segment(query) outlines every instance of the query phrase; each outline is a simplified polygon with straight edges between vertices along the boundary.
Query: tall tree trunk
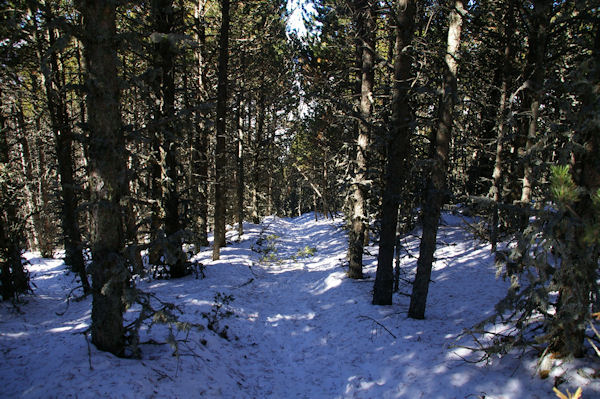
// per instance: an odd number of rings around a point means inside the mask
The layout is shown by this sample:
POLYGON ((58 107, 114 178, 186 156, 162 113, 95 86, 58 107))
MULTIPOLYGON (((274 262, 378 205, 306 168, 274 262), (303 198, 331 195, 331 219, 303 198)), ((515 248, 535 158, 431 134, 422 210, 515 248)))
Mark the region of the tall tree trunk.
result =
POLYGON ((378 261, 373 297, 373 305, 391 305, 393 288, 393 263, 398 217, 398 211, 400 191, 405 179, 406 161, 409 152, 410 138, 413 121, 412 112, 409 101, 409 96, 411 72, 411 58, 407 53, 407 49, 411 44, 414 30, 415 6, 414 0, 399 0, 396 9, 394 57, 394 76, 392 94, 392 106, 391 125, 389 130, 387 162, 381 220, 381 226, 378 261))
MULTIPOLYGON (((273 165, 267 165, 266 171, 267 175, 266 208, 266 215, 273 215, 273 169, 272 171, 273 165)), ((271 145, 271 141, 269 141, 268 150, 267 149, 268 154, 268 158, 267 163, 272 161, 271 155, 272 156, 270 149, 271 145)))
POLYGON ((256 224, 260 222, 260 191, 261 151, 263 144, 263 140, 266 110, 265 107, 265 98, 266 96, 264 87, 261 83, 259 97, 257 105, 257 123, 254 150, 253 170, 252 172, 253 182, 251 195, 252 203, 252 221, 256 224))
POLYGON ((40 205, 39 204, 39 199, 36 192, 35 175, 36 164, 38 160, 32 156, 28 138, 28 132, 26 128, 25 117, 21 103, 17 103, 14 108, 13 112, 16 116, 19 133, 19 140, 21 144, 22 167, 26 181, 24 185, 27 195, 27 203, 30 216, 31 227, 27 230, 30 230, 29 248, 40 250, 42 246, 40 234, 43 230, 40 205))
POLYGON ((154 29, 154 67, 159 71, 159 75, 153 86, 156 98, 158 102, 157 118, 160 143, 160 154, 162 190, 162 197, 164 216, 163 223, 166 242, 162 246, 162 253, 164 261, 169 267, 170 276, 174 278, 182 277, 187 274, 186 258, 181 246, 181 229, 179 215, 179 199, 178 186, 179 178, 177 156, 178 158, 179 129, 176 125, 175 104, 175 72, 174 61, 176 54, 175 44, 171 36, 173 32, 175 13, 173 6, 173 0, 152 0, 152 13, 154 29))
MULTIPOLYGON (((160 163, 161 153, 161 146, 158 133, 155 130, 152 134, 150 146, 150 161, 148 167, 148 172, 149 182, 148 180, 149 195, 151 199, 150 212, 150 232, 151 244, 148 253, 148 260, 151 265, 158 265, 161 261, 162 252, 159 242, 164 239, 162 232, 162 221, 164 218, 164 212, 162 204, 162 184, 161 186, 162 171, 160 163)), ((157 129, 158 124, 157 120, 158 116, 156 110, 153 110, 154 118, 152 123, 153 129, 157 129)))
POLYGON ((220 248, 226 245, 225 239, 226 201, 226 189, 224 183, 225 178, 226 150, 225 145, 226 131, 228 88, 229 33, 230 19, 230 0, 220 0, 222 18, 220 30, 219 45, 218 72, 216 130, 215 167, 214 239, 213 246, 213 260, 218 260, 220 257, 220 248))
POLYGON ((270 113, 271 117, 269 121, 267 138, 266 157, 267 161, 266 162, 267 186, 266 197, 266 215, 273 215, 273 170, 275 166, 274 163, 275 161, 273 157, 273 149, 275 129, 273 125, 274 125, 276 116, 274 111, 271 106, 271 111, 270 113))
POLYGON ((449 160, 449 146, 454 118, 453 113, 456 98, 458 61, 462 27, 462 15, 465 11, 462 0, 455 0, 454 5, 449 17, 449 25, 445 61, 444 80, 439 108, 439 121, 435 135, 432 135, 433 163, 423 206, 423 231, 421 240, 419 257, 417 263, 417 271, 413 286, 408 316, 417 319, 423 319, 425 315, 426 302, 434 255, 436 248, 436 239, 440 215, 447 189, 446 178, 449 160))
POLYGON ((512 67, 513 48, 510 37, 514 30, 514 7, 512 2, 508 1, 506 5, 507 9, 504 19, 503 30, 503 35, 505 44, 501 68, 500 96, 497 117, 498 120, 496 149, 494 167, 492 177, 492 185, 490 189, 490 195, 494 203, 492 212, 492 219, 490 233, 491 251, 495 253, 498 239, 499 209, 498 204, 502 199, 502 179, 503 163, 504 141, 508 134, 509 128, 508 120, 510 109, 508 102, 509 79, 510 79, 512 67))
POLYGON ((328 219, 331 215, 329 197, 329 175, 328 166, 329 152, 326 146, 323 155, 322 178, 322 186, 321 197, 324 217, 328 219))
MULTIPOLYGON (((64 88, 61 77, 62 73, 55 48, 57 40, 54 29, 49 26, 47 34, 49 50, 44 50, 39 30, 37 39, 38 45, 39 59, 44 83, 57 157, 61 192, 61 214, 63 234, 63 240, 65 251, 65 262, 80 277, 85 294, 90 291, 83 255, 83 249, 77 211, 78 207, 77 188, 74 177, 73 140, 73 133, 68 112, 64 88)), ((54 18, 50 5, 46 4, 44 11, 46 23, 51 25, 54 18)))
MULTIPOLYGON (((50 176, 47 170, 47 150, 45 147, 45 140, 41 135, 37 135, 36 140, 36 148, 38 161, 37 166, 37 173, 39 177, 37 188, 37 194, 40 199, 40 231, 38 236, 40 239, 40 252, 43 258, 52 258, 54 255, 56 232, 51 220, 51 200, 52 194, 50 191, 50 184, 51 186, 50 176)), ((40 127, 39 131, 41 131, 41 122, 36 128, 40 127)))
POLYGON ((207 183, 208 177, 208 135, 205 123, 206 112, 203 105, 206 100, 206 69, 204 57, 204 52, 206 51, 205 14, 206 0, 198 0, 197 6, 195 10, 196 38, 198 45, 195 55, 196 57, 196 77, 198 87, 196 93, 195 128, 195 134, 194 149, 192 153, 193 182, 192 187, 197 187, 195 204, 197 208, 195 215, 195 226, 196 234, 195 241, 198 248, 202 246, 208 246, 208 187, 207 183))
POLYGON ((238 228, 238 238, 241 239, 243 232, 244 206, 244 186, 245 182, 244 177, 244 133, 243 129, 244 117, 242 110, 243 106, 244 88, 243 83, 241 83, 240 92, 238 95, 238 99, 236 120, 237 140, 237 150, 235 154, 236 170, 236 197, 237 201, 236 208, 238 228))
POLYGON ((548 31, 553 4, 551 0, 534 0, 533 5, 531 25, 528 40, 528 52, 525 70, 525 76, 527 80, 527 88, 523 102, 525 110, 528 114, 528 119, 522 126, 522 133, 526 138, 524 153, 524 164, 523 179, 520 203, 526 208, 530 205, 534 180, 533 170, 534 158, 534 147, 537 142, 537 128, 544 77, 544 62, 547 44, 548 31))
POLYGON ((298 186, 298 193, 297 212, 297 216, 301 216, 302 214, 302 207, 303 203, 302 199, 303 193, 302 187, 302 183, 299 183, 298 186))
POLYGON ((28 275, 25 270, 22 263, 20 245, 24 242, 21 229, 22 224, 18 217, 16 198, 14 194, 16 190, 9 186, 11 181, 10 174, 10 151, 7 136, 6 118, 2 108, 2 93, 0 88, 0 208, 0 295, 3 300, 15 299, 18 294, 24 293, 30 290, 28 275))
POLYGON ((360 53, 361 60, 360 115, 356 153, 356 170, 352 187, 353 195, 351 221, 351 229, 349 233, 349 243, 348 252, 349 264, 348 277, 356 279, 363 278, 362 265, 363 252, 367 230, 368 219, 367 210, 367 197, 369 181, 368 170, 368 154, 370 143, 370 138, 374 77, 375 39, 376 26, 373 9, 368 1, 364 0, 353 1, 353 10, 358 38, 361 46, 360 53))
POLYGON ((76 3, 83 17, 82 38, 87 69, 86 89, 87 93, 88 125, 90 141, 89 146, 89 175, 93 207, 92 262, 92 342, 101 350, 110 352, 118 356, 125 356, 125 329, 123 325, 124 291, 129 283, 129 274, 125 259, 122 254, 125 240, 123 228, 123 211, 121 202, 128 193, 127 171, 125 156, 125 145, 120 112, 120 96, 117 69, 116 3, 111 1, 93 0, 78 0, 76 3))

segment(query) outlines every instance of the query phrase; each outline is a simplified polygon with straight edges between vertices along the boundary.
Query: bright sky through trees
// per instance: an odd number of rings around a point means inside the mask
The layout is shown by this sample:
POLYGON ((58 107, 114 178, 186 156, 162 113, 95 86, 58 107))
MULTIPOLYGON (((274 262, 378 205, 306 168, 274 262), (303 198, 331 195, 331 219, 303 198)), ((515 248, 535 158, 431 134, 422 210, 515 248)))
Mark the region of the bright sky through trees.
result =
POLYGON ((290 15, 288 22, 288 30, 297 32, 298 36, 302 37, 307 36, 308 30, 304 22, 304 19, 309 16, 314 14, 315 10, 313 2, 310 0, 288 0, 287 8, 290 15))

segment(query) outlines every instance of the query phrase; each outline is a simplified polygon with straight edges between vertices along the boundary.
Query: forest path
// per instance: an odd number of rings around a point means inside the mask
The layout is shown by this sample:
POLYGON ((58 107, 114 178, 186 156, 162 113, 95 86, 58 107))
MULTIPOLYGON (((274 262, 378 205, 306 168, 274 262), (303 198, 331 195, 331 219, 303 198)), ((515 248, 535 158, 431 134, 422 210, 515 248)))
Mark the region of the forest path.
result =
MULTIPOLYGON (((488 283, 497 285, 489 268, 479 268, 477 257, 484 254, 484 250, 469 249, 469 259, 453 258, 470 244, 444 245, 438 254, 443 259, 438 269, 446 269, 433 275, 437 282, 432 290, 427 322, 406 319, 407 297, 395 297, 396 306, 375 307, 371 305, 372 286, 376 265, 376 247, 368 247, 364 258, 365 280, 351 280, 346 277, 347 238, 340 221, 314 220, 311 214, 292 219, 267 218, 264 222, 255 261, 252 267, 255 279, 252 283, 234 291, 236 309, 250 317, 233 327, 238 333, 248 360, 243 366, 245 392, 251 397, 296 397, 303 398, 326 397, 377 397, 377 392, 395 392, 391 397, 436 392, 441 381, 452 386, 454 376, 448 371, 457 363, 448 347, 469 323, 478 321, 481 313, 464 314, 467 304, 464 296, 455 294, 455 283, 463 292, 478 291, 474 296, 487 300, 499 292, 484 288, 488 283), (446 266, 450 262, 458 266, 451 271, 446 266), (434 379, 431 375, 431 369, 437 369, 434 379), (401 379, 391 377, 402 373, 401 379), (450 271, 454 283, 448 280, 450 271)), ((464 231, 457 226, 441 227, 440 239, 447 242, 464 241, 464 231)), ((406 250, 416 253, 418 241, 413 238, 405 242, 406 250)), ((461 377, 465 382, 478 374, 475 369, 461 377)), ((414 258, 407 258, 404 263, 409 269, 413 266, 414 258)), ((473 392, 467 389, 465 395, 473 392)))
POLYGON ((248 330, 247 339, 258 340, 250 345, 251 366, 246 370, 248 380, 255 382, 252 390, 257 397, 318 397, 324 395, 326 387, 333 393, 339 386, 339 369, 337 365, 340 350, 347 350, 349 342, 339 330, 341 322, 337 318, 340 306, 351 306, 357 303, 356 299, 331 289, 339 286, 345 277, 345 271, 342 267, 345 255, 346 244, 343 232, 329 221, 315 221, 311 214, 293 220, 270 218, 264 222, 267 227, 262 235, 265 239, 262 246, 265 252, 258 254, 258 261, 253 267, 258 276, 256 282, 245 287, 244 291, 236 293, 236 302, 244 302, 245 312, 250 311, 257 317, 248 330))
MULTIPOLYGON (((376 267, 377 247, 368 247, 364 256, 365 280, 351 280, 346 277, 347 236, 341 226, 341 221, 315 220, 313 213, 292 219, 267 218, 264 222, 255 262, 252 267, 255 279, 252 283, 234 291, 236 309, 249 317, 231 326, 239 333, 240 348, 247 360, 242 366, 244 392, 250 397, 294 398, 383 397, 448 397, 448 386, 458 398, 494 389, 494 377, 486 379, 484 369, 462 363, 449 347, 460 333, 488 314, 506 289, 495 279, 488 248, 475 245, 465 232, 460 217, 448 217, 438 236, 441 245, 436 255, 439 260, 434 271, 426 321, 406 319, 409 298, 399 295, 394 298, 395 306, 371 306, 372 285, 376 267)), ((402 261, 407 272, 413 268, 418 252, 418 238, 410 235, 403 243, 410 255, 402 261)), ((518 383, 503 390, 509 397, 522 393, 525 384, 518 383)))

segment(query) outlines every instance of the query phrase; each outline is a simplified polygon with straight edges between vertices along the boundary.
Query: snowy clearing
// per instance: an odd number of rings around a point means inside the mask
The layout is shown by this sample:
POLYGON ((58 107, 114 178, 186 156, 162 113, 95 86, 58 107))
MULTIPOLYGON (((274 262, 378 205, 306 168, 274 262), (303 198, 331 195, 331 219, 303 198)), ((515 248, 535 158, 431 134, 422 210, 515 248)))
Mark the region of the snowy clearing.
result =
MULTIPOLYGON (((545 381, 535 375, 535 361, 530 355, 521 360, 508 356, 489 365, 467 363, 456 356, 466 351, 452 347, 458 334, 490 314, 506 289, 506 283, 497 279, 488 246, 476 244, 462 228, 460 218, 446 214, 438 236, 437 260, 430 288, 426 320, 419 321, 406 318, 409 297, 396 294, 393 307, 371 306, 372 281, 375 274, 377 247, 369 247, 365 260, 366 281, 354 281, 345 277, 346 236, 339 221, 314 220, 314 214, 292 219, 266 218, 262 225, 245 224, 245 235, 237 243, 237 233, 230 231, 219 261, 211 261, 209 248, 195 256, 206 265, 206 279, 191 277, 175 280, 138 280, 139 287, 183 308, 182 320, 205 325, 217 293, 234 298, 219 311, 232 311, 233 316, 219 318, 219 332, 224 330, 228 340, 208 329, 177 333, 179 357, 167 343, 167 327, 158 325, 141 333, 142 360, 123 359, 95 350, 82 333, 90 324, 91 298, 67 303, 67 295, 76 285, 73 274, 67 274, 62 260, 40 258, 28 253, 35 291, 17 311, 9 304, 0 304, 0 398, 192 398, 197 397, 260 398, 551 398, 555 376, 566 380, 559 386, 563 392, 582 385, 584 398, 600 397, 600 382, 586 377, 595 371, 576 362, 555 369, 545 381)), ((418 237, 410 236, 403 241, 411 255, 418 256, 418 237)), ((413 270, 417 259, 405 255, 403 262, 407 271, 413 270)), ((401 289, 408 294, 410 287, 401 289)))

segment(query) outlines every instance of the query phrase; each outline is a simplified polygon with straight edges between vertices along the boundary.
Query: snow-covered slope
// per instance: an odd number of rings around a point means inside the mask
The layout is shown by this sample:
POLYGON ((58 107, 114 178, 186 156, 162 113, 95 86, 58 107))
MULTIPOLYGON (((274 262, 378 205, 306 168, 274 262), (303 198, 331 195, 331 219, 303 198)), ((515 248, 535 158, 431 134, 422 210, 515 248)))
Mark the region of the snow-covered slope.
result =
MULTIPOLYGON (((407 319, 409 297, 397 294, 393 307, 375 307, 370 304, 377 249, 369 246, 365 259, 367 280, 355 281, 346 278, 344 266, 347 241, 339 221, 314 220, 314 214, 292 219, 266 218, 262 225, 247 224, 241 241, 232 230, 219 262, 211 262, 209 249, 195 256, 206 265, 206 279, 191 276, 177 280, 139 281, 137 286, 181 307, 181 320, 207 325, 204 313, 210 313, 217 295, 234 297, 220 312, 231 310, 234 315, 220 319, 218 331, 226 330, 227 340, 208 330, 177 333, 179 356, 173 356, 173 349, 165 343, 168 331, 164 325, 142 330, 142 360, 120 359, 89 346, 83 333, 90 324, 90 298, 67 304, 67 296, 76 284, 60 260, 40 259, 29 253, 35 292, 18 311, 8 304, 0 304, 0 397, 5 398, 142 398, 193 398, 197 397, 260 398, 552 398, 553 377, 543 381, 535 375, 535 360, 506 357, 489 365, 465 363, 452 347, 458 334, 491 313, 506 289, 505 283, 496 279, 488 247, 475 244, 465 233, 458 218, 446 214, 438 238, 440 242, 425 321, 407 319)), ((562 389, 584 386, 584 398, 600 397, 600 382, 578 376, 576 363, 570 365, 562 389)), ((403 243, 409 254, 418 255, 418 238, 408 236, 403 243)), ((405 255, 404 264, 408 273, 414 268, 415 259, 405 255)))

